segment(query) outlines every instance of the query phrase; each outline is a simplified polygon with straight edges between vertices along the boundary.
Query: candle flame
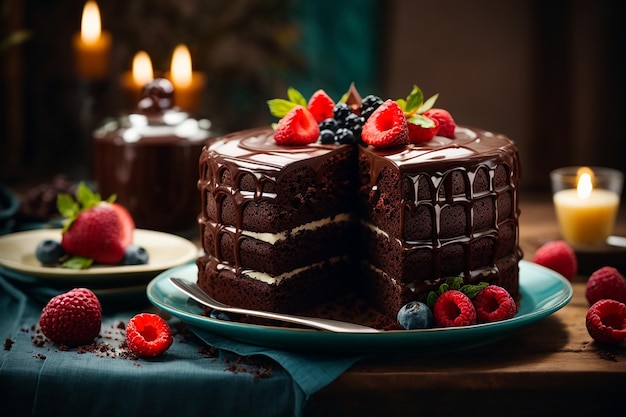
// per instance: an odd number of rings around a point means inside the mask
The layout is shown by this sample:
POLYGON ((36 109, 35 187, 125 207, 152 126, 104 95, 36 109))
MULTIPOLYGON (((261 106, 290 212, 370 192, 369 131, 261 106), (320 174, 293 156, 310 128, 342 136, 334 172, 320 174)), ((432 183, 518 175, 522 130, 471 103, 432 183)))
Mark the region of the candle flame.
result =
POLYGON ((138 85, 143 86, 153 80, 153 70, 151 60, 148 54, 144 51, 140 51, 134 56, 132 70, 132 74, 134 82, 138 85))
POLYGON ((582 199, 587 199, 590 195, 593 188, 593 171, 587 167, 583 167, 578 170, 577 175, 578 178, 577 183, 577 190, 578 196, 582 199))
POLYGON ((174 86, 183 87, 189 87, 192 83, 192 66, 190 54, 188 48, 184 45, 181 44, 176 47, 172 57, 171 72, 172 82, 174 86))
POLYGON ((101 35, 101 25, 99 8, 96 2, 92 0, 86 2, 84 8, 81 23, 81 40, 87 44, 93 44, 97 42, 101 35))

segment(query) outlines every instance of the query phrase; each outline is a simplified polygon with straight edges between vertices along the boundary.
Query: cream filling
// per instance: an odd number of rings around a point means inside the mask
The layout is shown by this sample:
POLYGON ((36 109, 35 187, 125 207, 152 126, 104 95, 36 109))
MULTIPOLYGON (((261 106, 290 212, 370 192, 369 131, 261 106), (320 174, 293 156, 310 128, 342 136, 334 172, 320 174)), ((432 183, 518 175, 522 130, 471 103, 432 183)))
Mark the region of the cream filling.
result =
MULTIPOLYGON (((314 230, 330 224, 350 221, 350 216, 347 212, 333 216, 318 220, 301 225, 293 229, 289 232, 272 233, 266 232, 257 232, 242 230, 241 234, 273 245, 274 244, 279 241, 287 239, 289 234, 294 235, 301 231, 305 231, 314 230)), ((236 229, 231 226, 226 226, 226 230, 235 233, 236 229)))
POLYGON ((330 259, 299 268, 293 270, 276 276, 272 276, 267 273, 258 271, 251 270, 247 270, 242 273, 251 278, 265 283, 271 285, 277 285, 281 283, 281 282, 307 270, 320 267, 327 263, 334 264, 338 263, 342 258, 340 257, 336 257, 330 259))

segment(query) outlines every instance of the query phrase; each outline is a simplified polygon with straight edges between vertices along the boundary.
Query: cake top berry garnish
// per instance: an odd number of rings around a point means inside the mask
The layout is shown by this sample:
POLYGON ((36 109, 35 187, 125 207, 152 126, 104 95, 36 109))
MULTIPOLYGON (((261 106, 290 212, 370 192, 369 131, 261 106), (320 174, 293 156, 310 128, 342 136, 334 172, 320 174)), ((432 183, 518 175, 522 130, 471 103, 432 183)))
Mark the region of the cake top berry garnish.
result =
POLYGON ((373 94, 362 97, 352 82, 348 91, 336 102, 322 89, 317 90, 308 100, 295 88, 288 88, 288 99, 272 99, 267 102, 272 115, 281 119, 274 126, 276 144, 298 146, 316 142, 324 144, 364 144, 382 148, 429 142, 436 136, 442 136, 454 139, 456 124, 449 111, 433 107, 438 97, 438 93, 426 100, 421 89, 415 85, 406 98, 394 100, 385 100, 373 94), (317 129, 309 120, 317 121, 317 129), (385 102, 384 109, 377 112, 385 102))

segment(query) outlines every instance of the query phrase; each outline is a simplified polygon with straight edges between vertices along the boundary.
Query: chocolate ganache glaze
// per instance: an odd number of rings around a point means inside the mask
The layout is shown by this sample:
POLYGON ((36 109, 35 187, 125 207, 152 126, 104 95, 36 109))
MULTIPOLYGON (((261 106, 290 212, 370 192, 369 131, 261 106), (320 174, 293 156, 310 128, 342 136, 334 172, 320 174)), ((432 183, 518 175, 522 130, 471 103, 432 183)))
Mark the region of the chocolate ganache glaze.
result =
POLYGON ((93 132, 94 146, 95 177, 99 193, 106 196, 115 194, 118 202, 127 208, 133 217, 137 227, 170 232, 184 232, 195 228, 199 203, 196 186, 198 177, 197 162, 204 144, 211 135, 209 121, 193 119, 173 106, 173 87, 167 79, 157 79, 145 86, 135 112, 116 119, 106 120, 93 132))
POLYGON ((361 148, 360 152, 362 211, 364 220, 388 234, 390 243, 385 243, 387 255, 382 255, 381 246, 370 248, 368 257, 379 267, 397 277, 414 293, 424 293, 438 287, 447 276, 462 275, 467 282, 476 283, 484 280, 502 285, 513 294, 517 294, 517 263, 522 258, 518 233, 518 193, 521 171, 517 148, 513 142, 502 135, 467 127, 456 127, 454 140, 437 136, 430 142, 391 149, 361 148), (394 262, 401 258, 405 262, 394 262))

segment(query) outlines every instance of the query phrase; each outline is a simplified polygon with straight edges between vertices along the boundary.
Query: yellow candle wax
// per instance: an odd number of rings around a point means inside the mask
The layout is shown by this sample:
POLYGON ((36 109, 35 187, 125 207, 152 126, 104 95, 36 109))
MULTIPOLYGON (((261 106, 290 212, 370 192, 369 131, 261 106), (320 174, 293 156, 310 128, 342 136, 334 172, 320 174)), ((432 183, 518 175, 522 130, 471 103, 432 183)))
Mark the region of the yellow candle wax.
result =
POLYGON ((587 198, 581 197, 576 189, 568 189, 556 192, 553 197, 557 217, 562 234, 565 240, 577 244, 599 244, 604 243, 613 230, 619 204, 619 197, 617 193, 601 189, 593 189, 587 198))
POLYGON ((127 71, 122 74, 120 81, 124 97, 125 107, 132 110, 136 108, 138 103, 141 98, 143 87, 154 79, 154 74, 150 57, 146 51, 139 51, 134 55, 131 71, 127 71))
POLYGON ((206 83, 206 78, 205 74, 199 71, 193 71, 192 66, 191 57, 188 48, 184 45, 178 45, 175 50, 172 58, 171 69, 167 76, 174 86, 174 102, 182 111, 193 112, 198 110, 202 98, 202 94, 206 83))
POLYGON ((111 47, 111 35, 107 32, 101 30, 101 25, 99 8, 95 2, 90 0, 85 5, 82 18, 81 27, 81 32, 74 35, 73 40, 73 46, 75 57, 76 70, 78 75, 84 78, 91 79, 101 79, 105 78, 108 72, 109 60, 109 55, 111 47))

